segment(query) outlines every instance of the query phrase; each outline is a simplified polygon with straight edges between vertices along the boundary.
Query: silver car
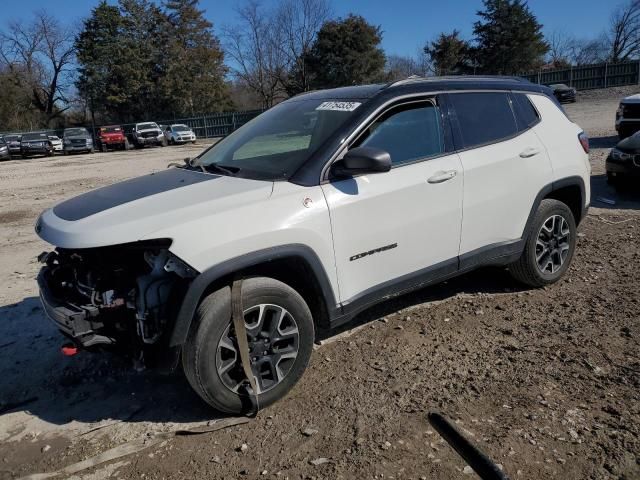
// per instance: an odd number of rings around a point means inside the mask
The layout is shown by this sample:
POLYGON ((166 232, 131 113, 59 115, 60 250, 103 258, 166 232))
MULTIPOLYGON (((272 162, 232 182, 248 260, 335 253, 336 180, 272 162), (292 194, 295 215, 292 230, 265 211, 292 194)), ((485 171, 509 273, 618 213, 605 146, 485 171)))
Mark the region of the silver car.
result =
POLYGON ((175 124, 164 127, 163 130, 166 138, 169 143, 173 145, 178 144, 184 144, 188 142, 195 143, 196 141, 196 136, 192 129, 188 126, 183 124, 175 124))

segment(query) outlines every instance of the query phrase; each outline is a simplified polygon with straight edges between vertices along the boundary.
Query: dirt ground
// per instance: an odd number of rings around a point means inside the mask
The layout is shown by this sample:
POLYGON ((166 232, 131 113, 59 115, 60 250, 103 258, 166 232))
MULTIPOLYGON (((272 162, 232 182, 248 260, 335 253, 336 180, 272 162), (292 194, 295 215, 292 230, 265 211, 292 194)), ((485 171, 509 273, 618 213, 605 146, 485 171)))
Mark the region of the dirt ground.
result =
POLYGON ((525 290, 514 283, 503 269, 486 269, 380 305, 362 314, 347 331, 330 338, 315 350, 309 369, 290 395, 248 423, 207 434, 169 437, 154 442, 154 434, 206 425, 218 417, 195 396, 180 375, 168 376, 136 371, 127 362, 105 355, 82 354, 70 359, 60 356, 61 337, 43 315, 36 291, 37 254, 50 247, 36 237, 32 227, 40 211, 63 199, 106 184, 166 167, 167 163, 195 155, 204 145, 3 162, 0 170, 0 479, 20 478, 30 474, 53 472, 128 442, 148 442, 149 448, 87 469, 66 469, 58 478, 90 479, 243 478, 322 479, 326 478, 433 479, 477 478, 426 422, 428 411, 440 411, 452 420, 512 478, 605 479, 640 479, 640 294, 640 188, 617 193, 604 181, 604 157, 616 141, 613 120, 619 99, 640 89, 626 88, 584 93, 566 111, 592 137, 592 208, 580 228, 577 253, 568 275, 554 286, 538 290, 525 290))

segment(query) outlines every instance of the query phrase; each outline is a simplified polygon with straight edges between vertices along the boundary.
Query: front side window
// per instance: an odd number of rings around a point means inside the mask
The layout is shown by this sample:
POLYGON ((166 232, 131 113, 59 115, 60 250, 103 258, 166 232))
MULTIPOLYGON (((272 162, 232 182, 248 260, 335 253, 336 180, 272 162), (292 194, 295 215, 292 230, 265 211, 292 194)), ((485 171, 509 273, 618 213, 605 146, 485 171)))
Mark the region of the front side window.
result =
POLYGON ((441 154, 444 150, 444 140, 438 107, 429 101, 398 106, 388 111, 371 124, 357 142, 356 146, 364 146, 377 148, 390 153, 392 165, 399 165, 441 154))
POLYGON ((197 164, 216 172, 228 172, 239 177, 267 180, 287 179, 297 171, 324 142, 338 130, 360 105, 358 101, 334 101, 303 99, 284 102, 275 106, 252 120, 222 140, 198 157, 197 164))
POLYGON ((503 140, 516 134, 518 130, 515 119, 507 93, 497 92, 450 93, 450 100, 456 114, 465 149, 477 146, 497 142, 503 140))

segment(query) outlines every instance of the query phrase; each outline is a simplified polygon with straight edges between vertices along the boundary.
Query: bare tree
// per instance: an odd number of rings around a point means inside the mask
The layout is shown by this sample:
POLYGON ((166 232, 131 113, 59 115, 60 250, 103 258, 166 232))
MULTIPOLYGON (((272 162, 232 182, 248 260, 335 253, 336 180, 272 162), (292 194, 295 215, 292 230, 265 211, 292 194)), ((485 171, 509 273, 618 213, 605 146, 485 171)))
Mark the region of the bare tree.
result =
POLYGON ((581 40, 575 39, 570 46, 570 53, 569 58, 571 63, 575 65, 584 65, 600 63, 606 61, 608 58, 609 51, 606 37, 602 35, 593 39, 581 40))
POLYGON ((69 29, 64 27, 53 17, 45 11, 36 12, 33 22, 11 22, 6 31, 0 34, 0 58, 5 67, 15 74, 16 78, 29 87, 32 92, 32 104, 45 115, 47 123, 59 116, 67 109, 66 90, 69 84, 69 70, 74 58, 74 33, 69 29))
POLYGON ((387 55, 385 69, 388 81, 394 81, 404 79, 413 75, 422 76, 426 76, 432 71, 427 57, 421 49, 416 57, 395 55, 387 55))
POLYGON ((614 11, 611 17, 611 23, 607 35, 610 51, 609 57, 612 62, 623 62, 640 55, 640 0, 628 0, 627 3, 619 5, 614 11))
POLYGON ((281 34, 281 46, 284 50, 284 56, 287 62, 288 76, 284 81, 290 94, 310 90, 310 81, 307 60, 313 44, 320 28, 332 15, 331 7, 328 0, 282 0, 274 13, 275 27, 281 34))
POLYGON ((287 67, 281 34, 272 24, 272 16, 263 10, 258 0, 249 0, 236 11, 240 21, 238 25, 224 29, 225 50, 227 54, 234 62, 233 72, 248 88, 256 93, 260 99, 264 108, 269 108, 279 99, 285 97, 284 88, 282 83, 287 67))
POLYGON ((570 64, 574 46, 576 42, 575 38, 563 31, 555 30, 550 35, 546 36, 546 40, 549 46, 549 51, 547 54, 548 61, 556 65, 570 64))

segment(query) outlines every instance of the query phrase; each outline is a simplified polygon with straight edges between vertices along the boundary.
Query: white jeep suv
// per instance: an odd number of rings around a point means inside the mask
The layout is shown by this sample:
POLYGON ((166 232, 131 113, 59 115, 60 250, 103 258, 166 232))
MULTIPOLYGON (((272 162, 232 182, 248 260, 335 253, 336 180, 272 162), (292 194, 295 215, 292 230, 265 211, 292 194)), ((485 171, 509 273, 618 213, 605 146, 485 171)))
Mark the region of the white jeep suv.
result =
POLYGON ((585 216, 590 197, 588 140, 580 128, 566 117, 549 89, 510 77, 408 79, 391 84, 350 87, 302 94, 275 106, 184 165, 112 185, 63 202, 42 213, 35 228, 41 237, 57 249, 40 257, 44 265, 38 279, 45 311, 77 348, 120 346, 148 363, 177 365, 179 358, 190 383, 204 400, 221 411, 236 412, 270 404, 285 395, 301 376, 309 360, 316 332, 344 323, 375 303, 486 265, 506 265, 516 279, 534 288, 555 282, 568 270, 576 244, 576 226, 585 216))

